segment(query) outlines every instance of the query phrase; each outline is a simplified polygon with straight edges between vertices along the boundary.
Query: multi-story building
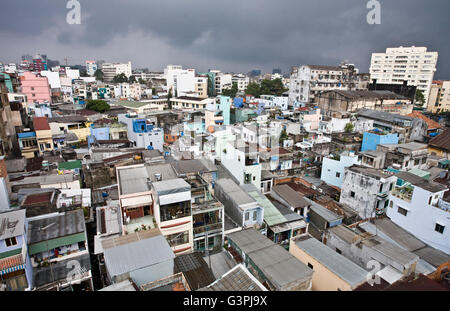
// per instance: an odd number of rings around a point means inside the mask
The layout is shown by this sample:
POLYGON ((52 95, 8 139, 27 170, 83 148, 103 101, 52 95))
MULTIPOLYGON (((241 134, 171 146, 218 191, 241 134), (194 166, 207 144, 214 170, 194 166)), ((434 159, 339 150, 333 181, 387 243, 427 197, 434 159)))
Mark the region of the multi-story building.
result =
POLYGON ((128 129, 128 139, 133 142, 136 147, 146 148, 150 150, 156 149, 163 152, 164 130, 161 128, 156 127, 154 123, 151 123, 148 119, 139 117, 136 113, 130 113, 128 114, 120 114, 118 117, 119 122, 126 124, 128 129))
POLYGON ((427 104, 427 111, 434 113, 438 113, 443 112, 450 111, 450 80, 445 81, 434 81, 430 89, 430 93, 427 104))
POLYGON ((224 206, 226 215, 230 217, 239 227, 243 228, 262 225, 264 218, 264 207, 260 205, 257 201, 236 184, 232 179, 224 178, 216 181, 214 190, 214 194, 224 206))
POLYGON ((48 120, 46 117, 34 117, 33 120, 33 127, 36 134, 37 146, 38 144, 39 150, 39 154, 41 155, 46 151, 52 151, 54 148, 52 133, 48 120))
POLYGON ((91 60, 87 60, 86 63, 86 71, 89 76, 93 76, 98 68, 96 62, 91 60))
POLYGON ((31 288, 32 280, 31 266, 30 261, 27 255, 27 233, 25 221, 25 215, 26 211, 23 209, 3 212, 0 212, 0 291, 23 291, 31 288))
POLYGON ((196 92, 200 98, 207 98, 208 96, 208 76, 198 76, 196 77, 195 78, 195 87, 194 92, 196 92))
POLYGON ((48 70, 47 59, 46 55, 37 54, 33 60, 33 71, 38 72, 42 71, 43 70, 48 70))
POLYGON ((364 109, 369 109, 387 112, 397 113, 401 115, 406 115, 412 112, 413 108, 411 100, 405 97, 389 91, 366 91, 360 90, 356 91, 340 90, 331 90, 316 95, 316 102, 325 115, 329 116, 336 112, 344 113, 345 112, 357 112, 364 109))
POLYGON ((339 66, 304 65, 299 67, 294 67, 290 78, 289 93, 289 100, 290 104, 297 102, 304 102, 302 103, 314 102, 316 95, 317 95, 324 91, 335 90, 356 90, 359 82, 358 70, 351 64, 343 64, 339 66))
POLYGON ((232 75, 230 74, 226 74, 218 70, 210 70, 211 73, 212 71, 215 75, 215 82, 214 80, 215 88, 215 93, 217 94, 221 94, 224 89, 231 89, 232 85, 232 75))
POLYGON ((71 290, 74 284, 79 284, 83 290, 93 290, 92 276, 88 244, 84 214, 82 209, 74 210, 56 214, 53 213, 27 219, 28 223, 28 253, 31 262, 33 279, 32 286, 34 290, 71 290))
POLYGON ((353 151, 349 152, 346 151, 337 156, 323 158, 321 174, 321 180, 325 181, 328 184, 341 188, 344 178, 345 168, 351 166, 355 164, 359 164, 357 155, 353 151))
POLYGON ((396 185, 389 196, 390 203, 386 214, 392 221, 421 240, 429 245, 450 255, 450 223, 449 219, 450 205, 448 198, 444 198, 444 193, 449 189, 443 185, 433 182, 427 180, 408 172, 400 172, 394 175, 398 178, 396 185))
POLYGON ((345 168, 344 178, 339 202, 345 204, 358 213, 359 217, 365 219, 384 214, 389 202, 388 198, 389 192, 393 187, 396 180, 394 176, 372 168, 364 167, 358 165, 355 165, 345 168))
POLYGON ((27 104, 31 104, 36 102, 40 103, 45 102, 51 102, 51 91, 49 83, 47 77, 40 76, 39 74, 34 74, 30 72, 24 72, 23 76, 20 77, 22 87, 22 91, 27 97, 27 104))
POLYGON ((428 52, 426 47, 400 47, 396 48, 387 48, 385 53, 372 53, 371 63, 370 68, 371 80, 376 79, 378 83, 387 84, 402 84, 407 80, 409 85, 417 86, 417 89, 422 91, 425 98, 425 104, 428 102, 431 86, 436 68, 438 57, 438 52, 428 52))
POLYGON ((127 63, 105 63, 102 65, 102 69, 104 76, 104 81, 107 82, 111 82, 115 76, 123 73, 124 74, 129 78, 132 74, 131 63, 130 61, 127 63))
POLYGON ((236 83, 238 91, 243 92, 247 89, 249 82, 249 77, 243 74, 232 75, 232 84, 236 83))
POLYGON ((206 98, 194 97, 186 96, 182 96, 180 97, 170 98, 170 102, 172 109, 194 110, 198 110, 205 109, 207 105, 207 104, 214 103, 214 98, 206 98))
POLYGON ((390 167, 396 170, 402 170, 404 171, 414 169, 426 169, 427 167, 428 151, 427 146, 428 145, 414 142, 403 144, 381 144, 377 146, 377 150, 385 153, 385 166, 390 167))
POLYGON ((216 150, 216 153, 220 154, 221 163, 234 177, 240 184, 254 184, 259 189, 261 186, 261 169, 260 156, 258 150, 257 144, 244 142, 242 139, 236 139, 238 140, 226 142, 222 150, 216 150))

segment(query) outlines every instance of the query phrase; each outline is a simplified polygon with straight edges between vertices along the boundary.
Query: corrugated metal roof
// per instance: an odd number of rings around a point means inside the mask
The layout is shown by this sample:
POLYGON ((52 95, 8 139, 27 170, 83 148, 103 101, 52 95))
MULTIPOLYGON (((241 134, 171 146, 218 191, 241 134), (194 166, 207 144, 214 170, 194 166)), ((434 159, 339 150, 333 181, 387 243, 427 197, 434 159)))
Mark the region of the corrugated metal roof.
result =
POLYGON ((253 228, 232 233, 228 235, 228 238, 242 250, 257 266, 272 283, 276 286, 281 287, 295 281, 311 277, 313 271, 282 247, 276 244, 253 228))
POLYGON ((314 238, 311 237, 307 239, 296 241, 295 245, 319 262, 336 275, 345 281, 353 287, 365 282, 368 272, 345 257, 339 254, 330 248, 314 238))
POLYGON ((0 240, 2 240, 13 237, 19 236, 24 234, 24 227, 25 215, 26 211, 23 209, 19 210, 9 211, 4 213, 0 213, 0 240))
POLYGON ((291 207, 298 208, 304 207, 310 205, 308 201, 304 200, 306 199, 296 191, 287 185, 278 185, 280 186, 275 186, 271 189, 290 205, 291 207))
POLYGON ((76 234, 58 238, 46 241, 39 242, 28 246, 28 251, 29 255, 31 255, 43 252, 48 250, 67 245, 76 244, 74 243, 82 242, 86 240, 85 232, 81 232, 76 234))
POLYGON ((200 291, 235 291, 239 292, 244 291, 267 291, 267 289, 253 276, 248 271, 242 264, 236 266, 230 270, 219 279, 210 285, 206 287, 200 289, 200 291))
POLYGON ((215 187, 220 187, 227 195, 231 197, 234 202, 236 202, 236 204, 240 206, 248 204, 255 203, 255 200, 250 196, 232 180, 227 178, 223 178, 225 179, 220 179, 216 181, 215 187))
POLYGON ((184 179, 178 178, 174 179, 164 180, 163 181, 155 182, 154 181, 153 186, 158 195, 167 195, 169 194, 182 192, 191 190, 191 187, 184 179))
POLYGON ((79 209, 74 211, 70 211, 59 215, 31 221, 29 222, 28 233, 28 244, 32 244, 57 238, 85 232, 85 223, 83 210, 79 209), (42 228, 47 228, 46 230, 42 230, 42 228))
POLYGON ((241 185, 242 188, 253 198, 264 208, 264 220, 268 226, 272 226, 287 222, 287 220, 273 204, 267 198, 267 197, 262 194, 257 189, 252 183, 248 185, 241 185))
POLYGON ((110 276, 117 276, 162 262, 173 260, 175 256, 167 241, 162 235, 161 235, 111 248, 105 249, 104 252, 105 263, 110 276))

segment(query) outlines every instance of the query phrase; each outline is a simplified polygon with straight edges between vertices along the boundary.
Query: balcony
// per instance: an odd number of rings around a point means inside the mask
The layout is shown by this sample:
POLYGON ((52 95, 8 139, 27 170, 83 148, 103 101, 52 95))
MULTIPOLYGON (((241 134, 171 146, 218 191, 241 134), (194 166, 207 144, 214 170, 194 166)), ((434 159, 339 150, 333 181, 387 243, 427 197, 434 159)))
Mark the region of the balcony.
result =
POLYGON ((394 196, 402 200, 407 202, 411 202, 414 189, 413 187, 407 184, 406 186, 400 187, 396 186, 392 192, 392 196, 394 196))
POLYGON ((441 199, 438 199, 440 200, 436 203, 431 205, 434 207, 438 208, 442 210, 450 213, 450 202, 445 201, 441 199))

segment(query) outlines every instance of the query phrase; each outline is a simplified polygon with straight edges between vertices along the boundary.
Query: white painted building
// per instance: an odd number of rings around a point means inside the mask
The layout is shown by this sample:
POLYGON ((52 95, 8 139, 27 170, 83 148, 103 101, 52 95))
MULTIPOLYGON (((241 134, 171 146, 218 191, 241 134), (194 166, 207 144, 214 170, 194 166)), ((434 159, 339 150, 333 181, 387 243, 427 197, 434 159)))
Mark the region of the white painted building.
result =
POLYGON ((351 90, 356 89, 358 80, 358 70, 351 64, 343 64, 339 66, 304 65, 294 69, 294 70, 290 77, 289 90, 289 104, 314 102, 315 96, 321 92, 332 90, 351 90))
POLYGON ((387 211, 387 216, 395 223, 421 240, 429 245, 450 255, 450 202, 444 201, 443 197, 448 188, 444 186, 424 179, 408 172, 400 172, 396 174, 397 179, 400 179, 389 196, 390 202, 387 211))
POLYGON ((102 69, 104 76, 104 81, 109 82, 113 80, 114 76, 124 73, 127 77, 128 79, 132 74, 131 61, 127 62, 129 63, 105 63, 102 65, 102 69))
POLYGON ((426 47, 401 47, 395 48, 387 48, 385 53, 372 53, 370 69, 371 80, 376 79, 379 84, 403 84, 403 81, 408 81, 408 85, 415 86, 424 93, 425 101, 425 105, 427 104, 432 82, 436 68, 438 57, 438 52, 428 52, 426 47))
POLYGON ((261 185, 261 166, 256 144, 249 144, 240 139, 226 143, 225 147, 221 150, 216 150, 216 152, 221 154, 221 163, 236 179, 241 184, 254 184, 259 189, 261 185))
POLYGON ((232 84, 236 83, 237 85, 238 91, 243 92, 247 89, 249 82, 249 77, 243 74, 232 75, 232 84))
POLYGON ((328 184, 341 188, 344 178, 345 168, 351 166, 355 164, 359 164, 358 157, 354 152, 348 152, 344 151, 346 152, 341 153, 338 159, 330 157, 324 157, 323 159, 321 173, 321 179, 328 184))
POLYGON ((375 169, 353 165, 345 169, 344 177, 341 189, 340 201, 338 202, 345 204, 358 213, 359 217, 365 219, 384 214, 389 202, 388 196, 396 181, 395 176, 383 172, 375 169))
POLYGON ((93 76, 98 68, 98 67, 95 61, 89 60, 87 60, 86 63, 86 71, 89 76, 93 76))

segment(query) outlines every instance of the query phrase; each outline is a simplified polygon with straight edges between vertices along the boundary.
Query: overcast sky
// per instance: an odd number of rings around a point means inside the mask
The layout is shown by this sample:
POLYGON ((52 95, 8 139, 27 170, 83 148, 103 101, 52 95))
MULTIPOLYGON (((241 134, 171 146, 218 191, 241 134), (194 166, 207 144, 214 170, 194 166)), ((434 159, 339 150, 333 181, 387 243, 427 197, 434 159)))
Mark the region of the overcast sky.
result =
POLYGON ((179 64, 199 70, 218 69, 223 71, 244 72, 257 68, 267 72, 279 67, 285 72, 293 66, 304 64, 336 65, 343 60, 353 63, 363 72, 367 72, 372 52, 384 52, 387 47, 408 46, 426 46, 430 50, 439 52, 438 68, 435 79, 450 79, 450 39, 449 0, 381 0, 381 25, 369 25, 366 21, 368 0, 161 0, 81 0, 81 25, 69 25, 66 21, 68 0, 0 0, 0 62, 18 62, 23 54, 47 54, 48 58, 62 61, 67 57, 69 65, 84 64, 85 60, 104 60, 108 62, 123 62, 132 61, 133 68, 146 67, 153 71, 161 71, 168 64, 179 64))

